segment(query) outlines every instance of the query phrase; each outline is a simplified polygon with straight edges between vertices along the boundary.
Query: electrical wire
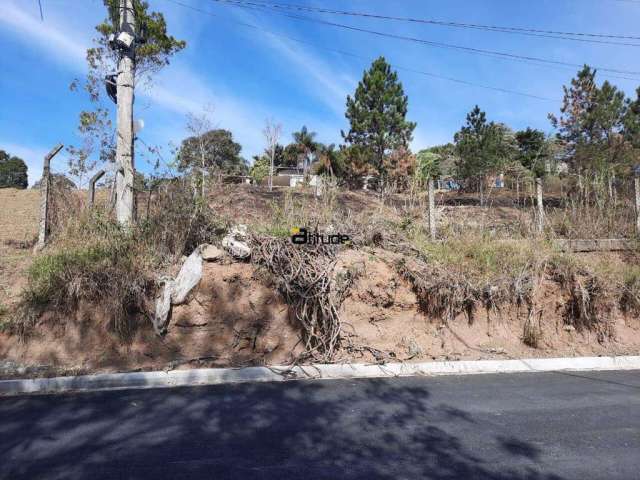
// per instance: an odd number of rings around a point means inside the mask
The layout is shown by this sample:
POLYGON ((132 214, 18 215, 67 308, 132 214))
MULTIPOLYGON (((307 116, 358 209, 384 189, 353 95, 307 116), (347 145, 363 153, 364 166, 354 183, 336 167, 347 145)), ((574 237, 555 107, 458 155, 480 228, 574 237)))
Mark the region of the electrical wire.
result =
MULTIPOLYGON (((491 86, 465 80, 407 67, 391 64, 392 68, 430 77, 489 90, 531 98, 544 101, 554 102, 558 102, 561 100, 504 88, 491 86)), ((254 29, 270 35, 283 38, 320 49, 345 56, 364 60, 370 62, 370 58, 350 52, 329 47, 305 40, 274 32, 253 24, 235 20, 228 20, 234 23, 245 27, 254 29)), ((221 18, 218 14, 175 0, 164 0, 166 1, 194 11, 216 17, 221 18)))
POLYGON ((407 17, 392 16, 361 12, 339 10, 287 3, 269 2, 258 0, 239 2, 235 0, 213 0, 222 3, 236 4, 243 3, 249 5, 285 10, 294 10, 313 13, 320 13, 367 18, 443 26, 447 27, 471 29, 496 32, 565 40, 626 46, 640 47, 639 43, 633 43, 613 41, 603 39, 639 40, 640 36, 611 34, 604 34, 580 32, 572 32, 516 27, 489 25, 407 17))
MULTIPOLYGON (((584 66, 583 64, 578 64, 562 61, 496 51, 432 41, 414 37, 389 33, 327 21, 317 18, 290 14, 278 11, 268 10, 257 8, 245 1, 241 0, 211 0, 222 5, 257 10, 266 13, 271 13, 293 19, 325 25, 357 32, 370 34, 382 37, 411 42, 439 48, 452 49, 474 54, 489 56, 506 58, 516 60, 521 60, 552 65, 558 65, 576 68, 580 68, 584 66)), ((599 71, 630 75, 640 75, 640 71, 631 71, 598 66, 592 67, 599 71)))

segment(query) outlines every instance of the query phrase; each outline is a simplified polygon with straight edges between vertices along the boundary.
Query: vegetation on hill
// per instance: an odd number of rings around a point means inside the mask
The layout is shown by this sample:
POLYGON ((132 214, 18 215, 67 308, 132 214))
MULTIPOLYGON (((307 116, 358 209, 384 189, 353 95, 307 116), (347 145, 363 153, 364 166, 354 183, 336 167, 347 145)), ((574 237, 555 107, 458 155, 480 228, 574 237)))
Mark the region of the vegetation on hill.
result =
POLYGON ((11 155, 3 150, 0 150, 0 188, 14 188, 25 189, 28 185, 27 165, 21 158, 11 155))

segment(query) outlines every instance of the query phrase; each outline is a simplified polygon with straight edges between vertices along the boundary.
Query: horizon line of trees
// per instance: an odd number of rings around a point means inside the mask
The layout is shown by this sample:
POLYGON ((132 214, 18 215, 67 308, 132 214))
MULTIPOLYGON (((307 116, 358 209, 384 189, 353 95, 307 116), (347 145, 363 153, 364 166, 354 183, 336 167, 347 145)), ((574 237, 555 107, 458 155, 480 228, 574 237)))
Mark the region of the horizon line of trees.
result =
MULTIPOLYGON (((415 154, 408 148, 417 123, 407 120, 408 100, 397 74, 381 55, 365 70, 353 95, 347 95, 345 116, 349 122, 349 131, 341 131, 343 143, 338 146, 317 141, 317 134, 303 125, 299 131, 293 132, 289 143, 272 142, 261 155, 254 156, 252 165, 241 155, 242 146, 234 140, 231 130, 213 127, 207 115, 188 117, 187 128, 190 135, 181 142, 170 165, 178 174, 197 173, 202 189, 207 177, 217 174, 234 175, 249 175, 259 182, 270 173, 272 156, 274 167, 298 167, 306 174, 324 174, 351 187, 360 186, 366 176, 376 176, 383 187, 402 189, 415 180, 422 185, 429 179, 444 176, 454 178, 457 185, 467 189, 478 189, 482 199, 482 190, 490 177, 507 172, 518 177, 541 177, 556 170, 555 166, 561 161, 571 174, 611 183, 616 177, 638 172, 640 145, 640 86, 636 91, 636 98, 631 98, 607 80, 599 86, 596 81, 596 71, 586 64, 563 90, 564 95, 559 115, 549 114, 551 125, 556 131, 556 135, 546 135, 543 131, 531 128, 515 131, 503 123, 489 120, 486 113, 477 105, 467 114, 465 121, 450 143, 421 150, 415 154)), ((101 162, 112 162, 114 145, 108 132, 112 127, 103 109, 93 113, 81 112, 81 132, 91 140, 81 148, 69 147, 72 160, 68 174, 79 179, 77 187, 82 187, 82 179, 97 162, 88 162, 89 152, 98 146, 101 162)), ((26 189, 26 166, 23 161, 2 151, 0 158, 0 187, 13 185, 26 189)), ((96 87, 91 81, 85 88, 91 93, 96 87)))

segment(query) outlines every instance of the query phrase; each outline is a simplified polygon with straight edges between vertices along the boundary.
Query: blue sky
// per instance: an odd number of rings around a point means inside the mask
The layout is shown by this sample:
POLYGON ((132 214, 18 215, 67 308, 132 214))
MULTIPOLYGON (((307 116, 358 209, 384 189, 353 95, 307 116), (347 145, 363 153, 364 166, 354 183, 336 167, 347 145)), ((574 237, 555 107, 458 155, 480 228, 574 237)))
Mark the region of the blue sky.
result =
MULTIPOLYGON (((305 125, 318 133, 318 141, 340 143, 340 130, 348 128, 344 115, 345 95, 352 94, 362 73, 377 56, 384 55, 391 64, 500 88, 515 90, 551 99, 541 100, 469 86, 401 70, 397 70, 409 99, 409 118, 417 123, 412 149, 448 142, 463 123, 466 113, 478 103, 491 120, 503 122, 517 129, 529 126, 552 132, 546 114, 559 110, 563 84, 567 84, 578 68, 550 67, 438 48, 366 34, 220 4, 210 0, 178 0, 216 15, 197 12, 166 0, 149 0, 153 9, 164 12, 171 33, 189 44, 156 79, 151 87, 137 91, 135 117, 143 119, 146 126, 139 135, 147 144, 162 145, 168 158, 170 143, 177 144, 185 137, 186 114, 213 107, 213 124, 232 131, 248 160, 264 148, 262 130, 267 117, 283 124, 283 140, 288 143, 292 132, 305 125), (365 58, 345 56, 326 49, 342 50, 365 58), (237 22, 251 23, 264 30, 249 29, 237 22), (288 36, 306 40, 315 46, 292 41, 288 36)), ((43 155, 56 143, 79 144, 76 128, 78 111, 88 105, 85 97, 68 89, 70 82, 86 72, 84 52, 91 43, 93 27, 106 16, 102 0, 43 0, 44 22, 40 20, 37 0, 0 0, 0 72, 0 148, 27 160, 31 184, 40 176, 43 155)), ((312 6, 450 21, 568 31, 638 35, 640 3, 628 0, 347 0, 286 0, 312 6)), ((391 21, 312 14, 329 21, 435 41, 629 71, 640 71, 640 47, 603 45, 391 21)), ((639 84, 640 80, 608 79, 631 95, 639 84)), ((139 156, 135 167, 148 172, 151 166, 139 156)), ((64 171, 65 154, 61 154, 52 167, 64 171)))

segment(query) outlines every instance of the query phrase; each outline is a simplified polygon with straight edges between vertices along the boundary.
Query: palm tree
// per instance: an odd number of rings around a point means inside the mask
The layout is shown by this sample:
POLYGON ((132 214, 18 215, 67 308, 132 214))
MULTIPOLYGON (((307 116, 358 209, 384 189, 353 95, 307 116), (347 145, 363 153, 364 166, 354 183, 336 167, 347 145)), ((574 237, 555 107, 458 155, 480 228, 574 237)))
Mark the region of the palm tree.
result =
POLYGON ((321 163, 320 167, 320 171, 324 173, 328 173, 332 178, 335 176, 338 153, 335 149, 335 144, 328 145, 319 145, 318 152, 318 156, 321 163))
POLYGON ((315 142, 316 132, 309 131, 306 126, 303 125, 300 131, 292 134, 294 142, 298 147, 299 151, 303 156, 303 171, 306 176, 308 167, 312 160, 314 154, 317 150, 318 144, 315 142))

